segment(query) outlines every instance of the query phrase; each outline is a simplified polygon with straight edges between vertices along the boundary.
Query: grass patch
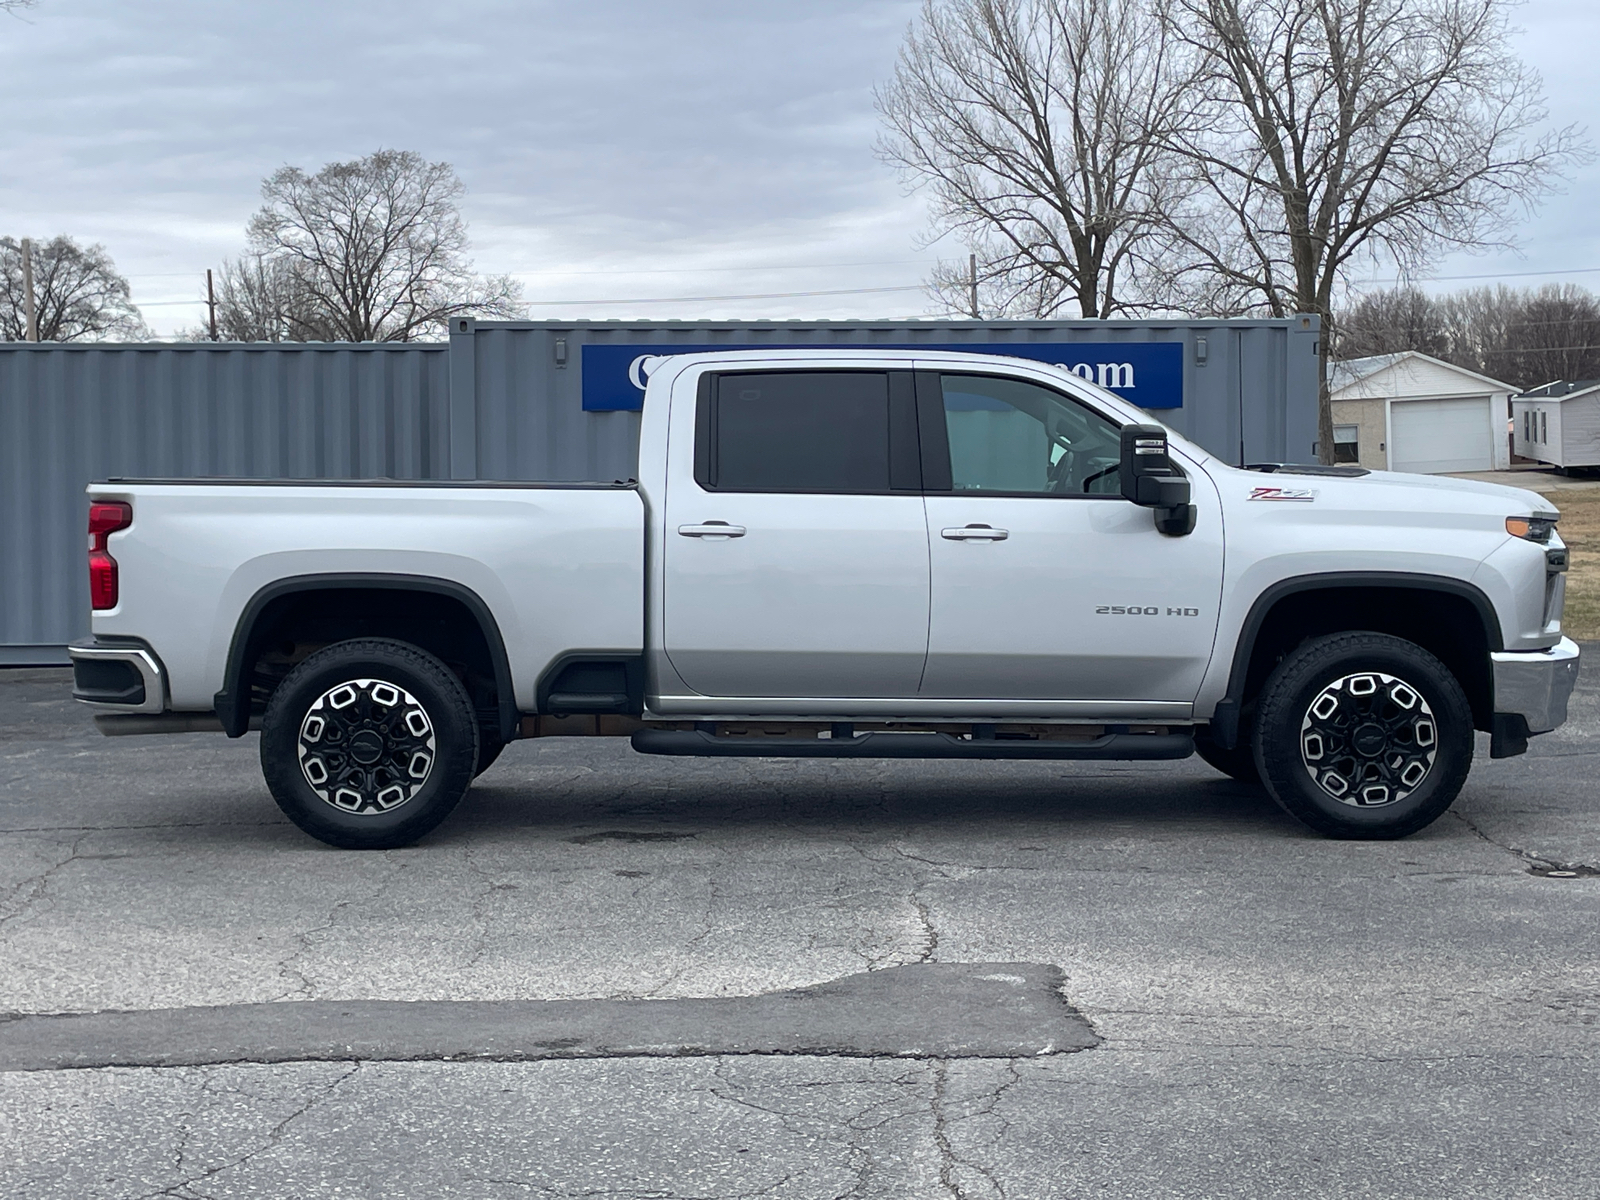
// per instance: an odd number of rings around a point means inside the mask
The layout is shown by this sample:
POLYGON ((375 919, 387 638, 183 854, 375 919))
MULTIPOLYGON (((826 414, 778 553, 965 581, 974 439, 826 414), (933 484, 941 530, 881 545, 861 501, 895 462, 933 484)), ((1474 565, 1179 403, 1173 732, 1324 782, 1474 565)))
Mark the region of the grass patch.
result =
POLYGON ((1600 486, 1592 488, 1566 489, 1549 493, 1547 498, 1560 509, 1559 534, 1571 551, 1571 564, 1568 576, 1562 632, 1577 640, 1600 640, 1600 486))

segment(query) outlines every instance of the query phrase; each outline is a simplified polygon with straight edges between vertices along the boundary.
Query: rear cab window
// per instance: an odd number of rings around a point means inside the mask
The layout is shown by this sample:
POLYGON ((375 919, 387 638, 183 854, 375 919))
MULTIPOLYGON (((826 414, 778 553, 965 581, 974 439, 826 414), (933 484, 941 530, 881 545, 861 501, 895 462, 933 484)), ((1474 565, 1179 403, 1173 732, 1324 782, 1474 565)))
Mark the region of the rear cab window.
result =
POLYGON ((702 377, 697 406, 694 479, 709 491, 874 494, 920 490, 921 482, 917 448, 914 392, 909 372, 869 371, 760 372, 712 374, 702 377))

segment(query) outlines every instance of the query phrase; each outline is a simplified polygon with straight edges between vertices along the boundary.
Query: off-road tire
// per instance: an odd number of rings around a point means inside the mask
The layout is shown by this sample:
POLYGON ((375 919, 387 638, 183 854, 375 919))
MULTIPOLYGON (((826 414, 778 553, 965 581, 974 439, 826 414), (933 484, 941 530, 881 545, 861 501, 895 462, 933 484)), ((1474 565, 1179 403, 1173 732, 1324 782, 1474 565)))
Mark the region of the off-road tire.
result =
POLYGON ((1473 722, 1469 703, 1457 679, 1437 658, 1416 644, 1387 634, 1354 631, 1310 639, 1290 653, 1270 675, 1258 699, 1252 745, 1263 784, 1283 808, 1316 831, 1330 837, 1374 840, 1403 838, 1424 828, 1448 810, 1465 782, 1473 755, 1473 722))
POLYGON ((1254 749, 1247 738, 1242 738, 1233 749, 1224 749, 1216 744, 1211 738, 1208 731, 1201 729, 1194 734, 1195 749, 1198 756, 1213 768, 1243 784, 1256 787, 1262 786, 1262 780, 1255 760, 1254 749))
POLYGON ((478 726, 470 699, 461 683, 438 658, 407 643, 385 639, 356 639, 328 645, 296 665, 273 693, 263 719, 259 751, 266 782, 279 807, 301 830, 330 845, 350 849, 387 849, 409 845, 438 826, 456 806, 472 782, 478 751, 478 726))

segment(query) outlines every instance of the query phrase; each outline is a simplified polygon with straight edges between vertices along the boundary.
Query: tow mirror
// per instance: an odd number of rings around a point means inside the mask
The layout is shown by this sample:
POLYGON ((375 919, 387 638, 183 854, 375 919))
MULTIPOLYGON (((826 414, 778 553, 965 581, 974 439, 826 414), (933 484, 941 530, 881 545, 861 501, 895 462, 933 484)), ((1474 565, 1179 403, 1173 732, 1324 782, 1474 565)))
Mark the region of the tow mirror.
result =
POLYGON ((1166 429, 1153 425, 1125 425, 1121 430, 1119 477, 1123 497, 1136 505, 1154 509, 1156 528, 1165 535, 1180 536, 1193 532, 1196 511, 1191 501, 1190 482, 1172 463, 1169 454, 1166 429))

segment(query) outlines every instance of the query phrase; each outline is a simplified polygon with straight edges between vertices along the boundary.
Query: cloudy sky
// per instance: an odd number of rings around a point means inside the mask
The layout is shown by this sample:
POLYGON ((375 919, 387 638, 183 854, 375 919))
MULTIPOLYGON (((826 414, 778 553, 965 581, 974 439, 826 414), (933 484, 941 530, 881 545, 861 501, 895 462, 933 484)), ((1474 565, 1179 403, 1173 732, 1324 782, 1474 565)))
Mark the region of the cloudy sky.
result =
MULTIPOLYGON (((453 5, 392 0, 44 0, 17 18, 0 14, 0 234, 41 238, 64 232, 108 247, 158 334, 199 323, 205 269, 238 252, 262 177, 286 162, 308 168, 389 146, 452 162, 468 189, 464 206, 480 270, 518 275, 534 315, 557 317, 908 317, 931 311, 917 286, 938 256, 965 257, 959 245, 923 246, 924 209, 873 156, 872 86, 887 76, 917 0, 530 0, 453 5), (858 290, 857 294, 741 299, 723 297, 858 290)), ((1437 266, 1440 289, 1502 278, 1515 285, 1564 278, 1600 286, 1600 233, 1593 218, 1600 166, 1588 167, 1522 227, 1520 253, 1448 257, 1437 266)), ((1600 127, 1592 48, 1600 39, 1600 7, 1591 0, 1531 0, 1519 13, 1518 49, 1544 76, 1552 121, 1600 127)))

